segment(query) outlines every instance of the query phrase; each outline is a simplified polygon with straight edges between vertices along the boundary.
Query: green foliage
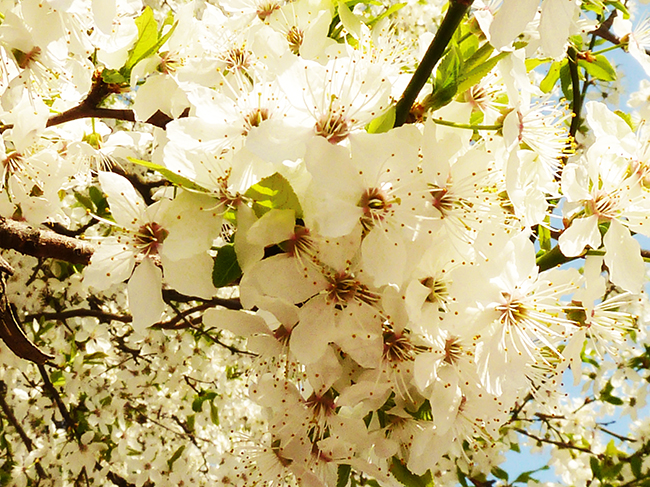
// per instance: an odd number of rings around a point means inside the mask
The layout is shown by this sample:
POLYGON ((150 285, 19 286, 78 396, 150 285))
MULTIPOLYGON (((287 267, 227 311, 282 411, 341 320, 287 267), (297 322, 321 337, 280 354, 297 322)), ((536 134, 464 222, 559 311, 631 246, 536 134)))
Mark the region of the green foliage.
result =
POLYGON ((105 83, 122 85, 130 83, 131 72, 138 63, 156 54, 173 33, 178 23, 173 23, 173 17, 170 13, 159 29, 151 8, 147 6, 139 17, 134 20, 138 29, 138 37, 135 42, 133 48, 129 51, 127 59, 124 66, 118 70, 112 69, 105 69, 102 73, 102 78, 105 83), (163 31, 168 24, 172 26, 163 35, 163 31))
POLYGON ((337 475, 337 482, 336 487, 347 487, 350 477, 351 469, 351 465, 342 464, 338 466, 337 475))
POLYGON ((564 59, 561 61, 556 61, 552 63, 547 74, 540 84, 540 88, 543 92, 548 93, 552 91, 556 83, 560 76, 560 72, 563 67, 567 65, 568 60, 564 59))
POLYGON ((481 81, 508 53, 504 52, 494 55, 494 48, 487 42, 480 46, 477 36, 469 32, 462 35, 463 29, 459 29, 450 44, 436 71, 433 91, 425 103, 428 109, 435 110, 447 105, 458 95, 463 93, 481 81))
POLYGON ((600 54, 595 56, 587 56, 586 59, 579 59, 577 64, 581 67, 592 77, 602 81, 613 81, 617 79, 617 74, 615 69, 604 55, 600 54))
POLYGON ((612 381, 608 381, 601 391, 599 398, 600 400, 611 404, 617 406, 623 405, 624 401, 620 398, 611 394, 614 388, 611 382, 612 381))
POLYGON ((151 162, 128 157, 127 159, 132 163, 138 165, 151 169, 159 173, 172 183, 177 186, 190 190, 201 192, 208 192, 206 189, 185 177, 177 174, 165 167, 151 162))
POLYGON ((217 249, 217 254, 214 259, 214 263, 212 275, 212 279, 214 286, 218 288, 230 285, 242 276, 242 272, 237 260, 234 244, 228 244, 217 249))
POLYGON ((396 457, 393 457, 389 469, 393 475, 400 483, 406 487, 433 487, 434 483, 432 477, 431 472, 427 471, 424 475, 418 476, 412 473, 401 460, 396 457))
POLYGON ((245 196, 253 200, 253 209, 257 217, 259 218, 272 209, 293 209, 297 218, 303 218, 303 212, 299 200, 287 179, 279 173, 276 173, 263 179, 256 184, 252 186, 246 191, 245 196))
POLYGON ((396 108, 393 104, 386 112, 379 116, 374 119, 367 125, 366 130, 369 133, 382 133, 387 132, 393 128, 395 121, 396 108))
POLYGON ((185 445, 181 445, 173 454, 169 459, 167 462, 168 467, 171 472, 174 462, 175 462, 180 458, 185 448, 185 445))

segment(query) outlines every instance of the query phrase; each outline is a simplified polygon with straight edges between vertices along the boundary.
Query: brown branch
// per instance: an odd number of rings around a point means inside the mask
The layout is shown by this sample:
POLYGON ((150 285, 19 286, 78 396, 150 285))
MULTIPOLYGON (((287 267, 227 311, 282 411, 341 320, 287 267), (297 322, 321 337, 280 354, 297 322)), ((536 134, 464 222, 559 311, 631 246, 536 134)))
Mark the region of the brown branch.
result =
POLYGON ((21 253, 37 257, 53 258, 69 262, 73 264, 88 264, 95 248, 89 243, 81 240, 60 235, 50 230, 39 229, 28 224, 0 217, 0 248, 12 249, 21 253))
POLYGON ((545 438, 541 438, 526 431, 520 428, 515 428, 514 430, 521 434, 530 438, 540 443, 552 444, 562 449, 571 449, 594 455, 594 453, 590 449, 570 444, 562 441, 558 441, 545 438))
POLYGON ((194 296, 188 296, 180 293, 173 289, 163 289, 162 293, 163 295, 163 299, 168 305, 170 300, 171 301, 182 303, 186 303, 191 301, 208 302, 233 310, 239 310, 244 309, 238 297, 229 299, 216 297, 208 299, 194 296))
POLYGON ((101 320, 116 321, 127 323, 132 322, 132 317, 129 315, 121 315, 103 312, 102 310, 88 309, 82 308, 84 309, 75 309, 58 312, 47 312, 30 314, 25 316, 24 320, 27 321, 43 319, 47 321, 51 320, 62 321, 69 318, 80 317, 95 317, 101 320))
MULTIPOLYGON (((132 109, 115 109, 99 107, 109 95, 113 93, 118 93, 122 91, 121 87, 105 83, 102 78, 101 72, 96 72, 93 78, 93 83, 91 89, 85 98, 77 105, 61 113, 50 116, 46 123, 46 127, 56 126, 74 120, 86 118, 96 118, 113 119, 131 122, 136 122, 135 113, 132 109)), ((167 123, 174 119, 159 110, 150 117, 144 122, 164 129, 167 123)), ((0 125, 0 134, 9 129, 13 128, 13 124, 0 125)), ((189 107, 179 116, 186 117, 189 115, 189 107)))

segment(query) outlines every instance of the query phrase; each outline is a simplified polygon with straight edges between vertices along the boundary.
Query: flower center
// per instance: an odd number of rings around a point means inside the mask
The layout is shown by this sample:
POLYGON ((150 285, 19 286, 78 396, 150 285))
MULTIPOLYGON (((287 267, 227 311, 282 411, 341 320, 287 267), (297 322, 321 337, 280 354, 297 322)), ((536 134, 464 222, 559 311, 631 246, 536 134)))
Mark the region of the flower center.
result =
POLYGON ((364 230, 364 232, 368 232, 378 223, 384 220, 389 215, 392 204, 388 200, 384 192, 378 188, 370 188, 364 193, 357 204, 358 207, 362 208, 363 214, 360 220, 364 230))
POLYGON ((268 1, 266 2, 262 2, 258 5, 257 12, 256 11, 258 17, 261 21, 265 21, 272 13, 280 8, 280 3, 272 1, 268 1))
POLYGON ((28 53, 24 52, 18 49, 12 49, 12 53, 18 65, 21 69, 25 69, 29 68, 32 64, 36 62, 41 53, 41 48, 35 45, 28 53))
POLYGON ((445 355, 443 359, 444 362, 450 365, 457 363, 462 355, 463 349, 459 337, 450 337, 446 340, 444 349, 445 355))
POLYGON ((243 135, 247 135, 253 127, 259 127, 262 122, 270 118, 270 111, 266 108, 256 108, 247 114, 244 118, 244 130, 243 135))
POLYGON ((157 254, 162 243, 168 235, 168 231, 158 224, 159 223, 151 222, 141 226, 135 236, 136 246, 144 255, 152 255, 157 254))
POLYGON ((350 132, 350 126, 343 110, 335 107, 337 99, 336 95, 332 95, 330 105, 326 113, 319 118, 315 126, 315 133, 326 138, 331 143, 335 144, 347 138, 350 132))
POLYGON ((501 313, 499 319, 502 324, 514 326, 528 319, 530 315, 529 307, 527 306, 519 300, 514 298, 508 293, 502 293, 505 303, 496 306, 495 309, 501 313))
POLYGON ((455 209, 466 207, 472 205, 449 192, 449 188, 445 187, 440 187, 433 184, 429 184, 429 192, 432 197, 432 204, 441 214, 441 219, 447 216, 455 209))
POLYGON ((378 295, 370 290, 353 276, 345 272, 341 272, 333 275, 328 276, 329 284, 327 288, 327 297, 330 302, 334 303, 338 309, 344 309, 352 300, 362 303, 373 305, 377 303, 380 299, 378 295))
POLYGON ((592 199, 588 204, 587 210, 589 214, 596 215, 602 220, 608 221, 616 217, 618 205, 618 198, 616 193, 609 193, 602 190, 599 190, 595 192, 592 199))
POLYGON ((314 253, 314 241, 310 234, 309 229, 303 226, 299 225, 295 226, 293 235, 287 240, 281 243, 280 246, 286 253, 293 257, 303 255, 312 256, 314 253))
POLYGON ((299 50, 304 38, 304 32, 293 25, 289 31, 286 36, 288 41, 291 52, 296 55, 299 55, 299 50))
POLYGON ((417 353, 425 350, 425 349, 412 343, 406 331, 398 333, 386 326, 383 333, 383 357, 386 361, 394 363, 399 362, 413 361, 417 353))
POLYGON ((227 69, 235 71, 242 71, 250 67, 251 63, 251 52, 247 50, 243 47, 234 47, 227 51, 222 57, 227 69))
POLYGON ((449 299, 449 294, 446 283, 433 277, 427 277, 419 281, 424 286, 430 289, 430 293, 426 298, 426 302, 438 305, 438 309, 442 312, 446 311, 447 303, 449 299))
POLYGON ((9 175, 14 174, 20 172, 23 166, 23 155, 17 152, 13 152, 6 157, 2 162, 5 170, 5 174, 9 175))

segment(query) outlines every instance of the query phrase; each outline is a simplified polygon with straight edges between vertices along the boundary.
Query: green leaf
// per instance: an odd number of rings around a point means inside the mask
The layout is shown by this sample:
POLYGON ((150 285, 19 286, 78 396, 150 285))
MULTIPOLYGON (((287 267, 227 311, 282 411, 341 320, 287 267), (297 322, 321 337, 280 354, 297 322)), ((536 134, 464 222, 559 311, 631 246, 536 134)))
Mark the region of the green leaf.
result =
POLYGON ((129 71, 140 61, 150 55, 150 51, 156 46, 158 39, 158 27, 154 17, 153 10, 147 6, 139 17, 134 20, 138 29, 138 37, 133 47, 125 64, 125 69, 129 71))
MULTIPOLYGON (((475 35, 469 35, 460 41, 459 46, 461 54, 461 58, 463 61, 463 66, 465 66, 469 63, 471 58, 479 49, 479 37, 475 35)), ((460 32, 462 30, 458 28, 456 32, 460 32)), ((490 45, 490 51, 493 51, 493 49, 490 45)), ((489 45, 489 43, 487 43, 482 46, 489 45)))
POLYGON ((351 471, 351 465, 340 464, 338 467, 337 476, 337 480, 336 487, 346 487, 348 483, 351 471))
POLYGON ((552 63, 547 74, 540 84, 540 88, 544 93, 548 93, 552 90, 560 76, 561 69, 567 62, 566 58, 561 61, 557 61, 552 63))
POLYGON ((54 370, 50 375, 50 380, 53 386, 56 387, 62 387, 65 385, 66 381, 62 371, 60 370, 54 370))
POLYGON ((596 55, 591 62, 585 59, 578 59, 578 65, 586 70, 587 73, 594 78, 607 82, 617 80, 617 74, 615 69, 604 55, 596 55))
POLYGON ((530 481, 538 482, 534 477, 533 479, 532 474, 549 469, 549 465, 544 465, 544 466, 534 470, 522 472, 515 480, 513 483, 526 483, 526 484, 530 481))
POLYGON ((440 90, 457 85, 457 79, 460 73, 462 61, 460 50, 457 44, 451 43, 447 54, 443 57, 436 72, 435 87, 436 90, 440 90))
POLYGON ((509 476, 507 472, 499 467, 496 466, 492 468, 491 473, 497 478, 506 482, 507 483, 509 476))
POLYGON ((622 111, 620 110, 615 110, 614 113, 624 120, 633 132, 634 131, 636 130, 634 124, 634 123, 630 114, 622 111))
POLYGON ((109 356, 106 353, 99 351, 93 353, 85 355, 83 359, 83 363, 86 364, 99 364, 103 363, 105 358, 109 356))
POLYGON ((564 62, 560 68, 560 78, 562 91, 566 100, 573 101, 573 89, 570 71, 569 67, 568 62, 564 62))
POLYGON ((90 212, 94 212, 95 208, 92 199, 76 191, 73 192, 74 196, 77 201, 85 208, 90 212))
POLYGON ((187 189, 202 192, 209 192, 209 191, 187 178, 178 174, 177 174, 165 167, 151 162, 137 159, 130 157, 126 158, 132 163, 149 168, 158 172, 175 185, 187 189))
POLYGON ((605 2, 602 0, 584 0, 582 3, 581 8, 586 11, 590 11, 595 12, 599 15, 602 15, 606 6, 605 2))
POLYGON ((614 6, 615 8, 623 13, 623 18, 627 20, 630 16, 630 14, 624 3, 618 0, 606 0, 606 4, 614 6))
POLYGON ((592 456, 591 458, 590 456, 590 465, 593 476, 593 477, 597 479, 601 479, 602 477, 601 471, 601 467, 597 457, 592 456))
POLYGON ((392 461, 389 470, 398 481, 406 487, 432 487, 433 485, 432 477, 430 471, 421 476, 417 476, 410 471, 403 462, 396 457, 392 457, 392 461))
POLYGON ((237 260, 234 244, 227 244, 217 250, 217 255, 214 259, 214 263, 212 275, 212 279, 214 286, 218 288, 228 286, 241 277, 242 272, 237 260))
POLYGON ((191 415, 187 417, 186 425, 189 431, 194 432, 195 428, 195 425, 196 415, 194 414, 191 415))
POLYGON ((541 249, 545 251, 551 251, 551 234, 550 229, 545 226, 540 224, 537 228, 537 234, 540 246, 541 249))
POLYGON ((503 52, 497 55, 492 57, 485 61, 478 63, 475 67, 468 71, 463 71, 458 80, 458 86, 457 91, 462 93, 479 83, 496 65, 496 64, 509 53, 503 52))
POLYGON ((278 173, 272 175, 263 179, 256 184, 252 186, 246 191, 245 196, 253 200, 253 209, 257 217, 259 218, 272 209, 293 209, 297 218, 303 218, 302 209, 299 200, 289 182, 285 177, 278 173))
POLYGON ((220 423, 219 418, 219 411, 217 406, 211 401, 210 404, 210 416, 211 420, 214 425, 219 426, 220 423))
POLYGON ((366 22, 367 25, 371 27, 380 21, 398 11, 402 8, 408 4, 404 3, 398 3, 392 5, 381 14, 373 18, 366 22))
POLYGON ((172 467, 175 461, 177 461, 181 456, 185 448, 185 445, 181 445, 173 454, 167 462, 168 467, 171 472, 172 468, 172 467))
POLYGON ((637 479, 641 477, 642 475, 642 469, 641 471, 643 461, 639 455, 636 454, 629 458, 631 469, 633 474, 637 479))
POLYGON ((546 58, 532 58, 530 59, 526 59, 525 64, 527 71, 528 72, 529 72, 541 65, 549 62, 553 60, 552 59, 546 58))
POLYGON ((130 82, 120 71, 113 69, 104 69, 101 74, 102 76, 102 80, 107 84, 124 84, 130 82))
POLYGON ((151 56, 157 52, 171 36, 177 25, 175 22, 164 36, 162 34, 162 28, 174 21, 169 16, 166 18, 160 31, 159 30, 153 14, 153 10, 147 6, 139 17, 135 21, 138 31, 138 38, 135 43, 124 66, 121 71, 125 78, 130 78, 131 69, 141 61, 151 56))
POLYGON ((369 133, 383 133, 388 131, 393 128, 395 122, 395 118, 396 108, 393 104, 389 109, 389 110, 374 119, 367 125, 366 130, 369 133))
POLYGON ((456 467, 456 471, 458 480, 462 487, 468 487, 467 478, 464 472, 461 471, 460 468, 456 467))

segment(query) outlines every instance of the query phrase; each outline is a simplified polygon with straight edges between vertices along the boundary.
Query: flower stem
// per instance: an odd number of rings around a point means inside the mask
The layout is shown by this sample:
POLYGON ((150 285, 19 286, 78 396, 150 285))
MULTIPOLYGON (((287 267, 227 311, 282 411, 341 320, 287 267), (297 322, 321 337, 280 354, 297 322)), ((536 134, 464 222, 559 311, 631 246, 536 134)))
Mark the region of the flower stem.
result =
POLYGON ((404 92, 401 98, 396 105, 396 115, 394 127, 399 127, 405 123, 410 110, 415 100, 429 78, 435 66, 442 56, 454 33, 474 0, 450 0, 449 8, 434 38, 404 92))
POLYGON ((468 129, 476 131, 481 130, 498 130, 502 129, 503 125, 502 124, 484 125, 476 125, 460 123, 438 119, 431 117, 430 119, 435 123, 439 125, 449 126, 451 127, 463 129, 468 129))
POLYGON ((625 46, 621 43, 622 44, 616 44, 595 52, 591 52, 591 55, 595 56, 603 54, 610 51, 618 49, 623 47, 625 46))
POLYGON ((557 245, 549 251, 537 258, 536 262, 540 272, 547 270, 571 261, 577 258, 580 258, 581 256, 572 257, 568 257, 564 256, 560 250, 559 245, 557 245))

